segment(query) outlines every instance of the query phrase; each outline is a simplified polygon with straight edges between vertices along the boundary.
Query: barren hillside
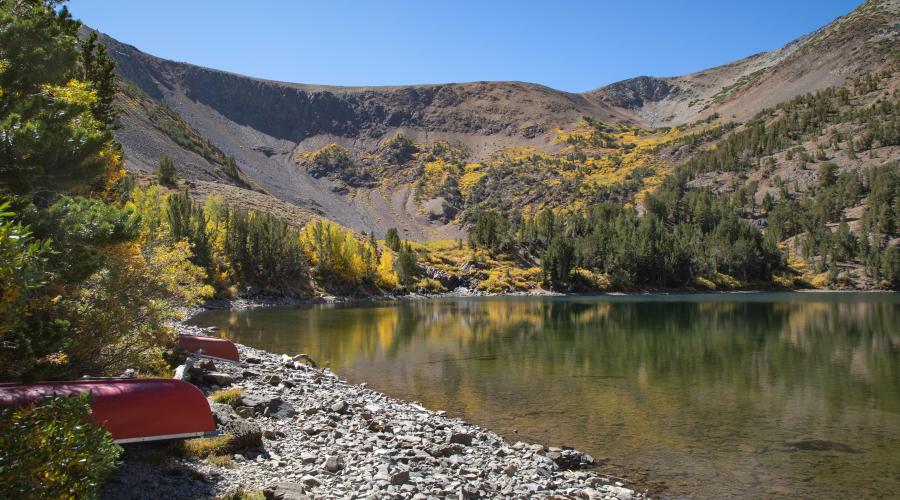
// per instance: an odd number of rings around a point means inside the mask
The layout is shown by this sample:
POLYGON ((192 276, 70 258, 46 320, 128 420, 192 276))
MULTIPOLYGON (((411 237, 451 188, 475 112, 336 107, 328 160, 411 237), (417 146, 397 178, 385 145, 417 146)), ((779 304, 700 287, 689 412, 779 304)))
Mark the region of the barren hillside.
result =
MULTIPOLYGON (((802 94, 842 84, 863 73, 883 69, 896 59, 900 0, 869 0, 846 16, 782 48, 694 74, 670 78, 638 77, 582 94, 567 93, 536 84, 517 82, 481 82, 391 87, 340 87, 274 82, 157 58, 108 37, 100 37, 116 61, 127 88, 121 99, 124 111, 117 137, 124 145, 130 169, 150 172, 162 154, 174 158, 182 178, 229 185, 229 198, 235 199, 235 189, 255 190, 254 199, 267 196, 321 215, 353 228, 382 234, 390 227, 400 227, 402 236, 416 240, 457 238, 462 230, 441 206, 447 202, 440 192, 423 193, 421 180, 428 162, 421 160, 393 166, 379 156, 380 146, 400 133, 418 145, 457 144, 467 151, 460 164, 490 160, 511 147, 552 154, 562 151, 557 129, 573 130, 584 116, 603 122, 648 128, 683 124, 709 119, 744 121, 763 109, 802 94), (339 172, 314 167, 302 158, 332 143, 349 150, 350 163, 339 172)), ((658 174, 640 169, 633 176, 658 174)))

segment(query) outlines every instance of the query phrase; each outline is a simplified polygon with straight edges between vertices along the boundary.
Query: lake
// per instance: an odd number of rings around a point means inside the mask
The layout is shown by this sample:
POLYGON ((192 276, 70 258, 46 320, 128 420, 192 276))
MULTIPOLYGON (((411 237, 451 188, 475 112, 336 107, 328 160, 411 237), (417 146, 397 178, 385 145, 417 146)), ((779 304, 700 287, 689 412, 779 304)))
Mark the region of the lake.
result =
POLYGON ((225 338, 276 353, 306 353, 351 382, 361 382, 397 398, 412 400, 494 430, 509 439, 575 447, 603 460, 602 472, 627 478, 663 497, 896 497, 900 492, 900 295, 892 294, 834 293, 753 293, 571 297, 456 298, 359 305, 324 305, 200 313, 192 322, 202 326, 218 326, 225 338))

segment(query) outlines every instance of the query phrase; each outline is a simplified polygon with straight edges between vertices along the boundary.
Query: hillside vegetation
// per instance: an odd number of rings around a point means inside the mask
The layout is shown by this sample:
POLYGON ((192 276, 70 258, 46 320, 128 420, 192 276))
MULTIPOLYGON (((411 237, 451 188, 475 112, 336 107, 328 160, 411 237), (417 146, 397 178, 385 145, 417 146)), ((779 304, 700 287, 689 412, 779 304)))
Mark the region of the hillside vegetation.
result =
POLYGON ((896 197, 891 185, 897 174, 897 41, 900 1, 872 0, 832 23, 779 49, 694 74, 671 78, 638 77, 583 94, 569 94, 530 84, 499 82, 379 88, 345 88, 262 81, 155 58, 101 35, 119 62, 121 127, 117 132, 143 187, 154 178, 161 157, 173 157, 178 179, 155 195, 186 191, 208 233, 193 238, 194 247, 224 238, 212 232, 231 231, 231 212, 238 206, 274 215, 306 238, 300 253, 310 271, 300 280, 259 279, 240 271, 242 264, 223 247, 206 250, 224 265, 202 263, 219 293, 364 294, 449 291, 459 287, 490 292, 686 289, 805 288, 813 287, 896 288, 896 197), (331 272, 315 252, 350 253, 331 272), (312 236, 335 238, 345 243, 308 243, 312 236))
POLYGON ((645 193, 659 185, 664 172, 688 159, 703 144, 678 144, 669 136, 699 134, 709 126, 746 123, 761 111, 803 95, 846 86, 859 76, 893 70, 900 24, 900 0, 870 0, 821 29, 774 50, 688 75, 669 77, 640 76, 577 95, 523 82, 479 82, 383 87, 346 87, 267 81, 157 58, 101 34, 99 40, 109 47, 123 81, 123 111, 116 134, 128 157, 127 167, 134 172, 152 173, 161 155, 171 157, 185 182, 215 182, 232 194, 234 185, 263 195, 247 194, 263 206, 285 202, 359 232, 384 234, 394 226, 404 239, 420 242, 465 238, 474 205, 503 210, 553 204, 576 208, 596 200, 626 203, 636 189, 636 209, 645 193), (422 150, 440 144, 461 152, 450 158, 436 150, 433 159, 385 149, 398 136, 422 150), (603 134, 619 135, 622 145, 634 144, 634 150, 578 141, 594 126, 609 128, 603 134), (474 181, 486 177, 485 189, 497 188, 515 196, 505 206, 495 205, 474 181), (233 158, 239 179, 225 172, 221 157, 233 158), (531 170, 535 154, 544 158, 538 169, 531 170), (657 145, 670 154, 649 155, 657 145), (620 152, 618 156, 602 154, 603 147, 620 152), (529 182, 528 177, 546 177, 546 182, 529 182), (517 179, 504 180, 507 170, 517 179), (329 158, 327 152, 343 154, 329 158))

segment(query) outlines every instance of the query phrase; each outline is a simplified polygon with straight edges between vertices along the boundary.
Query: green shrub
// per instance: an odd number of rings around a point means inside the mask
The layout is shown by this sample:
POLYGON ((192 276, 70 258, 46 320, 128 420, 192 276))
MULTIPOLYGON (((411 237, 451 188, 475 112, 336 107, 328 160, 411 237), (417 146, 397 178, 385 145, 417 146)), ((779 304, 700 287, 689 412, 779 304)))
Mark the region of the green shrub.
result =
POLYGON ((86 421, 91 410, 88 395, 75 397, 50 397, 39 404, 26 408, 0 410, 0 498, 97 498, 103 481, 115 468, 122 450, 107 431, 86 421))
POLYGON ((385 245, 391 250, 395 252, 399 251, 401 244, 401 240, 397 229, 392 227, 388 229, 385 238, 385 245))
POLYGON ((440 281, 435 279, 426 277, 419 280, 418 281, 415 286, 417 290, 432 294, 445 293, 447 290, 440 281))
POLYGON ((406 287, 412 286, 416 281, 418 270, 417 258, 415 253, 407 242, 407 245, 402 245, 394 263, 394 270, 397 274, 398 278, 400 284, 406 287))
POLYGON ((166 185, 174 185, 177 179, 177 171, 173 160, 167 156, 162 156, 159 160, 157 167, 157 176, 160 183, 166 185))

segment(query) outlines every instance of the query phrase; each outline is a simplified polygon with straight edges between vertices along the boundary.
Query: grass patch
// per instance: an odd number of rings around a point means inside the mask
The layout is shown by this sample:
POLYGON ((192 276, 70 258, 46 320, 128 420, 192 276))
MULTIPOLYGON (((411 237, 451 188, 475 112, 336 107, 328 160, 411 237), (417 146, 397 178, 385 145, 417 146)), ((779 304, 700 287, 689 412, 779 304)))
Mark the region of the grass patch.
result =
POLYGON ((210 464, 231 469, 234 467, 234 461, 230 455, 216 455, 210 456, 207 460, 210 464))
POLYGON ((232 388, 221 390, 214 393, 209 396, 210 400, 216 403, 226 404, 232 406, 232 407, 237 406, 241 403, 241 394, 246 390, 242 387, 232 387, 232 388))
POLYGON ((214 456, 218 456, 227 454, 231 452, 233 448, 233 436, 227 433, 223 435, 209 438, 200 438, 188 440, 182 442, 179 453, 182 457, 203 459, 214 456))
POLYGON ((259 491, 248 491, 239 487, 238 489, 230 491, 219 497, 218 500, 265 500, 265 495, 259 491))

